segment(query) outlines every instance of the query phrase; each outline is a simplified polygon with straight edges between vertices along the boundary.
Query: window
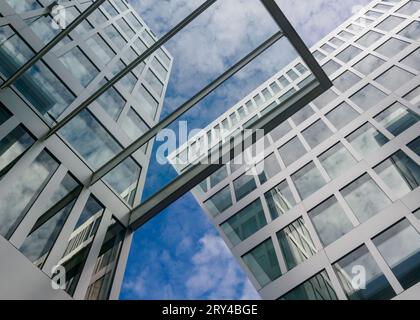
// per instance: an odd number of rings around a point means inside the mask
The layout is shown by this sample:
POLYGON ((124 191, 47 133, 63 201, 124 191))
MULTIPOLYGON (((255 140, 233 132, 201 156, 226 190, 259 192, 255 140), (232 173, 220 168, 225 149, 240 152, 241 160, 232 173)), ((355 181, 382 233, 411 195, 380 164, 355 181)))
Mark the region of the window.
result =
POLYGON ((377 28, 384 31, 388 31, 388 32, 392 30, 405 20, 405 19, 395 16, 391 15, 375 27, 377 28))
POLYGON ((341 65, 335 61, 333 60, 329 60, 327 63, 322 66, 327 75, 330 75, 337 71, 337 70, 341 68, 341 65))
POLYGON ((86 162, 92 169, 97 170, 102 165, 109 160, 119 152, 121 151, 121 147, 92 115, 89 111, 83 110, 59 131, 63 138, 84 158, 86 162))
POLYGON ((337 47, 342 46, 340 45, 344 44, 344 41, 340 39, 333 37, 335 38, 332 38, 328 41, 330 42, 336 46, 337 47))
POLYGON ((346 137, 346 138, 350 143, 355 150, 363 157, 365 157, 375 151, 380 147, 387 143, 389 141, 383 134, 379 132, 369 123, 365 123, 364 125, 346 137))
POLYGON ((419 86, 417 87, 404 96, 404 100, 405 99, 409 101, 413 104, 415 104, 417 99, 418 101, 420 97, 420 86, 419 86))
POLYGON ((126 101, 124 99, 113 86, 107 90, 107 91, 97 98, 96 102, 106 111, 113 120, 117 120, 120 114, 124 107, 126 101))
POLYGON ((365 245, 363 245, 334 264, 333 267, 343 288, 349 300, 384 300, 393 298, 396 294, 383 274, 381 270, 365 245), (366 287, 363 289, 352 285, 352 280, 355 275, 355 271, 360 270, 362 266, 364 268, 366 277, 366 287))
POLYGON ((117 16, 119 14, 117 10, 115 8, 109 1, 105 1, 102 5, 101 7, 112 17, 117 16))
POLYGON ((412 68, 420 71, 420 49, 417 49, 417 50, 411 53, 405 58, 400 62, 412 68))
MULTIPOLYGON (((52 40, 56 35, 58 33, 59 27, 55 21, 54 21, 50 15, 46 15, 44 16, 40 16, 31 21, 31 19, 27 20, 29 25, 31 29, 38 37, 44 44, 46 44, 52 40)), ((62 42, 59 43, 62 44, 62 42)))
POLYGON ((415 75, 396 66, 394 66, 388 70, 377 78, 374 80, 379 83, 386 88, 392 91, 396 90, 410 81, 415 75))
POLYGON ((256 189, 256 184, 254 179, 254 175, 250 172, 247 172, 235 180, 234 181, 233 183, 235 191, 236 199, 238 201, 243 198, 254 190, 256 189))
POLYGON ((390 200, 370 177, 368 174, 364 174, 340 191, 343 195, 346 201, 360 222, 364 222, 375 215, 388 206, 391 202, 390 200))
POLYGON ((404 219, 398 223, 374 238, 372 240, 385 260, 392 270, 404 289, 407 289, 420 281, 420 275, 419 271, 420 267, 420 235, 406 219, 404 219))
POLYGON ((121 84, 122 89, 128 92, 129 94, 133 90, 138 80, 136 76, 131 72, 127 74, 121 79, 117 82, 120 86, 121 84))
POLYGON ((336 88, 342 92, 344 92, 349 89, 362 79, 361 78, 353 73, 349 71, 345 71, 345 72, 334 80, 333 83, 336 88))
POLYGON ((272 153, 262 161, 256 165, 256 171, 257 169, 259 179, 261 184, 265 183, 268 180, 280 172, 281 170, 280 166, 278 162, 274 153, 272 153))
POLYGON ((168 72, 158 59, 154 58, 152 61, 152 64, 151 64, 153 68, 158 74, 161 78, 162 79, 166 79, 168 72))
POLYGON ((354 37, 355 36, 351 33, 346 31, 340 31, 342 32, 338 33, 338 37, 339 36, 345 39, 349 39, 348 40, 354 37))
POLYGON ((319 51, 317 50, 313 52, 314 57, 315 57, 318 62, 325 58, 326 56, 322 53, 319 51))
POLYGON ((318 169, 313 162, 306 165, 298 171, 292 175, 292 179, 300 196, 302 200, 306 198, 319 189, 325 185, 325 180, 322 176, 318 169))
POLYGON ((324 122, 320 119, 321 120, 318 120, 308 128, 303 131, 302 134, 305 139, 311 148, 314 148, 321 143, 331 136, 333 134, 331 130, 326 126, 324 122))
POLYGON ((210 187, 212 188, 215 186, 227 177, 227 175, 228 175, 226 166, 223 166, 211 175, 210 176, 210 187))
POLYGON ((4 123, 13 116, 11 112, 0 102, 0 125, 2 125, 4 123))
POLYGON ((356 163, 356 161, 344 146, 342 143, 337 143, 337 144, 319 156, 319 159, 322 165, 327 172, 331 179, 335 179, 343 173, 349 168, 353 167, 356 163))
POLYGON ((304 74, 307 70, 308 71, 307 67, 300 63, 298 63, 295 67, 295 68, 300 74, 304 74))
POLYGON ((376 105, 381 101, 387 97, 387 95, 383 92, 372 85, 368 84, 352 96, 351 95, 350 100, 362 109, 366 111, 367 110, 376 105))
POLYGON ((258 199, 234 215, 221 225, 222 230, 233 245, 235 246, 247 238, 255 233, 267 224, 267 223, 261 203, 262 202, 258 199))
POLYGON ((134 30, 139 31, 143 26, 142 24, 133 13, 128 13, 130 14, 126 15, 127 20, 129 21, 132 26, 134 26, 134 30))
POLYGON ((35 141, 31 134, 21 125, 20 125, 15 128, 8 134, 4 138, 0 140, 0 178, 8 171, 25 151, 30 148, 35 141))
POLYGON ((133 96, 138 102, 149 116, 154 119, 155 118, 158 106, 158 102, 156 100, 143 85, 140 85, 138 89, 133 92, 133 96))
POLYGON ((396 12, 403 14, 408 15, 414 15, 419 9, 420 11, 420 2, 417 0, 413 0, 411 1, 410 1, 400 9, 396 12))
POLYGON ((395 136, 400 134, 413 125, 418 122, 419 116, 406 108, 398 102, 396 102, 390 107, 383 111, 375 117, 375 120, 379 122, 382 125, 390 132, 395 136))
POLYGON ((116 55, 113 51, 105 41, 97 34, 95 34, 90 38, 86 40, 87 45, 91 48, 92 51, 96 54, 98 58, 106 64, 116 55))
POLYGON ((284 214, 293 207, 296 203, 286 180, 282 182, 265 194, 265 198, 267 202, 270 214, 273 220, 280 216, 284 214))
POLYGON ((163 62, 164 66, 169 67, 171 59, 169 57, 161 48, 160 49, 156 51, 158 56, 161 60, 163 62))
POLYGON ((380 67, 385 61, 371 54, 369 54, 359 62, 354 65, 353 68, 365 75, 368 75, 380 67))
POLYGON ((151 70, 151 69, 146 70, 145 79, 152 89, 160 96, 162 95, 163 88, 163 84, 158 78, 151 70))
POLYGON ((288 70, 290 71, 286 71, 288 72, 286 73, 292 81, 296 80, 299 77, 294 70, 288 70))
POLYGON ((328 53, 332 53, 335 49, 329 45, 327 44, 325 44, 320 47, 323 50, 328 53))
POLYGON ((87 201, 83 210, 70 237, 67 247, 64 252, 63 257, 55 265, 62 265, 66 272, 66 291, 71 295, 73 295, 82 272, 92 244, 101 220, 104 209, 103 205, 100 203, 91 195, 87 201))
POLYGON ((306 150, 305 149, 297 136, 295 136, 295 137, 279 148, 278 150, 283 161, 286 166, 290 165, 305 154, 306 154, 306 150))
POLYGON ((336 56, 338 59, 346 63, 353 59, 355 57, 360 53, 362 52, 362 50, 358 48, 351 45, 349 46, 338 54, 336 56))
POLYGON ((374 43, 378 41, 383 35, 383 34, 373 31, 368 31, 368 32, 356 41, 356 43, 365 47, 369 47, 374 43))
POLYGON ((307 105, 301 109, 294 114, 291 118, 296 125, 298 125, 303 122, 315 113, 311 106, 309 105, 307 105))
POLYGON ((280 88, 278 84, 276 82, 272 82, 274 83, 270 84, 270 87, 273 92, 275 95, 279 93, 280 92, 280 88))
POLYGON ((402 151, 400 150, 389 158, 374 168, 375 172, 380 176, 390 189, 394 191, 398 198, 403 196, 418 187, 420 183, 420 167, 402 151))
POLYGON ((265 100, 267 101, 268 100, 272 98, 272 96, 268 89, 266 87, 262 92, 263 95, 265 100))
POLYGON ((108 174, 104 176, 103 180, 110 185, 112 189, 116 191, 128 204, 133 205, 135 200, 135 197, 137 189, 137 184, 140 177, 141 172, 141 168, 132 158, 128 158, 125 160, 112 170, 108 174))
POLYGON ((108 18, 99 10, 95 10, 94 13, 93 11, 89 17, 90 21, 95 23, 98 26, 103 24, 108 21, 108 18))
POLYGON ((270 238, 265 241, 253 249, 242 257, 245 263, 258 282, 262 287, 281 276, 281 272, 276 254, 273 245, 271 238, 270 238))
POLYGON ((141 35, 142 35, 142 37, 146 43, 149 47, 153 45, 155 42, 155 41, 148 31, 146 30, 144 30, 141 35))
POLYGON ((38 1, 30 0, 6 0, 7 3, 18 13, 22 13, 42 8, 38 1))
POLYGON ((55 159, 46 151, 44 149, 31 164, 20 172, 16 172, 16 179, 8 186, 7 191, 0 195, 0 212, 3 212, 0 216, 0 233, 4 238, 9 238, 16 227, 47 183, 58 167, 59 165, 55 159))
POLYGON ((277 233, 277 237, 280 245, 280 248, 284 258, 286 264, 287 270, 291 270, 299 264, 303 262, 317 252, 309 232, 305 225, 303 218, 299 218, 299 219, 277 233))
POLYGON ((141 118, 134 110, 134 109, 130 107, 129 111, 128 111, 126 116, 121 120, 121 127, 132 140, 136 140, 149 130, 149 128, 147 125, 141 118))
POLYGON ((60 57, 59 59, 80 83, 83 87, 87 87, 87 86, 96 76, 99 72, 98 70, 80 49, 79 47, 75 47, 60 57))
POLYGON ((330 89, 325 92, 313 101, 314 104, 320 109, 324 108, 325 107, 331 102, 337 98, 338 96, 335 92, 330 89))
POLYGON ((261 106, 264 102, 260 95, 259 94, 255 96, 253 97, 255 98, 253 98, 257 107, 261 106))
POLYGON ((122 49, 126 45, 126 41, 117 30, 113 25, 110 25, 104 29, 105 34, 107 35, 114 44, 116 48, 122 49))
POLYGON ((280 76, 282 77, 278 77, 280 78, 278 79, 280 83, 284 88, 288 86, 290 83, 284 76, 280 76))
POLYGON ((227 209, 232 206, 232 200, 231 193, 230 189, 228 185, 214 195, 206 201, 204 203, 205 207, 206 207, 213 217, 215 217, 226 210, 227 209))
POLYGON ((310 211, 308 213, 311 220, 314 226, 323 245, 327 246, 335 241, 340 238, 348 232, 353 229, 353 226, 346 214, 334 196, 333 196, 328 199, 310 211))
POLYGON ((30 260, 41 269, 46 260, 57 238, 73 207, 78 193, 73 195, 69 199, 67 197, 79 184, 73 179, 71 175, 67 174, 58 186, 49 197, 47 203, 42 204, 44 209, 48 209, 36 222, 28 236, 23 243, 19 250, 30 260))
POLYGON ((338 300, 330 280, 325 270, 307 280, 303 283, 282 296, 279 300, 338 300))
POLYGON ((134 37, 135 33, 132 29, 123 18, 120 18, 116 23, 123 31, 128 37, 130 39, 134 37))
POLYGON ((405 48, 410 44, 406 42, 395 38, 391 38, 391 39, 387 41, 382 45, 378 48, 375 51, 389 58, 391 58, 397 54, 405 49, 405 48))
POLYGON ((413 22, 397 34, 413 40, 419 40, 420 38, 420 22, 416 21, 413 22))
POLYGON ((270 134, 274 141, 277 141, 287 134, 288 132, 292 130, 291 126, 290 125, 287 120, 286 120, 271 131, 270 130, 270 134))
MULTIPOLYGON (((147 50, 147 46, 146 45, 140 38, 136 38, 134 42, 135 47, 137 48, 140 53, 141 54, 147 50)), ((145 61, 146 61, 149 59, 147 58, 145 61)))
POLYGON ((420 157, 420 137, 418 138, 417 138, 409 143, 407 146, 420 157))
POLYGON ((105 239, 99 252, 99 254, 94 267, 94 273, 91 277, 89 287, 88 287, 85 299, 88 300, 103 300, 108 299, 112 285, 115 272, 117 265, 119 255, 126 232, 126 229, 112 216, 111 222, 105 235, 105 239))
POLYGON ((326 113, 326 118, 339 130, 346 126, 349 123, 359 116, 359 113, 356 111, 349 105, 345 102, 344 102, 338 106, 331 111, 327 114, 326 113))

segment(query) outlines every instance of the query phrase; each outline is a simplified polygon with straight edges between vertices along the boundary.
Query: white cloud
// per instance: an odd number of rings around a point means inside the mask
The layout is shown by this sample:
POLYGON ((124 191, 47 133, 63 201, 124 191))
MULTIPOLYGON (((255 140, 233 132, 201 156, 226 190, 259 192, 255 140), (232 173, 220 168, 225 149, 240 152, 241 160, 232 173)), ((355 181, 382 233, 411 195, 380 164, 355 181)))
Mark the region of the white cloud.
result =
POLYGON ((199 240, 200 248, 192 258, 193 265, 191 275, 186 282, 187 293, 191 298, 206 295, 211 299, 257 299, 258 295, 249 282, 243 275, 238 265, 232 256, 227 247, 221 238, 213 234, 208 233, 199 240))

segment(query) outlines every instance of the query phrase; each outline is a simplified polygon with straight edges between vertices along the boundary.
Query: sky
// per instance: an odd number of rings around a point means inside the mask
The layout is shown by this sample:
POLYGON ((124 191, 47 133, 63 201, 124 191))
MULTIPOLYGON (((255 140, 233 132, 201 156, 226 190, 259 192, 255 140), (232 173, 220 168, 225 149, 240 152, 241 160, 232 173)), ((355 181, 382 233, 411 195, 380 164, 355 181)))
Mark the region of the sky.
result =
MULTIPOLYGON (((135 232, 120 297, 122 299, 259 299, 258 295, 201 208, 191 194, 187 194, 135 232)), ((166 115, 186 101, 212 80, 277 31, 276 26, 258 0, 220 0, 195 21, 165 45, 174 58, 174 64, 164 103, 162 116, 166 115)), ((200 128, 208 124, 269 77, 293 60, 295 53, 284 40, 271 48, 205 99, 195 108, 183 116, 182 120, 188 120, 189 129, 200 128)), ((369 0, 275 0, 309 47, 358 11, 358 6, 368 4, 369 0)), ((128 0, 157 36, 161 36, 201 4, 204 0, 128 0)), ((145 199, 177 176, 175 172, 169 165, 162 166, 152 158, 145 187, 145 199)), ((153 155, 160 144, 155 144, 153 155)), ((178 130, 175 123, 171 128, 178 130)))

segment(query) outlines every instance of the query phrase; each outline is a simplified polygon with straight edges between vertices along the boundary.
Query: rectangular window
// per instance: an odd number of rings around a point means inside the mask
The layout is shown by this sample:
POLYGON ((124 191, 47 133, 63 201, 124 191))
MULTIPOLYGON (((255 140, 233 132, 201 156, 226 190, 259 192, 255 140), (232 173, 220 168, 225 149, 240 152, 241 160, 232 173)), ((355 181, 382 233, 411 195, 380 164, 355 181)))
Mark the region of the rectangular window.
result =
POLYGON ((406 219, 404 219, 398 223, 374 238, 372 240, 385 260, 405 290, 416 284, 420 281, 420 235, 406 219))
POLYGON ((104 300, 108 299, 113 282, 113 278, 117 267, 118 259, 121 249, 126 231, 126 229, 113 217, 107 231, 94 268, 94 272, 92 275, 85 299, 88 300, 104 300))
POLYGON ((262 202, 258 199, 240 211, 230 218, 220 226, 223 231, 232 244, 235 246, 247 238, 254 234, 263 227, 267 224, 267 223, 261 203, 262 202))
POLYGON ((310 105, 307 105, 301 109, 294 114, 291 118, 293 121, 297 126, 306 120, 314 114, 316 113, 314 111, 310 105))
POLYGON ((383 134, 379 132, 369 123, 365 123, 364 125, 346 137, 346 138, 350 143, 355 150, 363 157, 367 156, 385 144, 389 141, 383 134))
POLYGON ((114 52, 109 46, 102 38, 99 34, 95 34, 90 38, 86 40, 87 45, 91 48, 92 51, 96 54, 98 58, 106 64, 115 56, 114 52))
POLYGON ((363 51, 362 50, 354 46, 350 45, 349 46, 338 54, 336 56, 338 59, 346 63, 347 63, 354 58, 359 54, 363 51))
POLYGON ((223 166, 211 175, 210 176, 210 188, 212 188, 225 179, 228 175, 226 166, 223 166))
POLYGON ((63 138, 83 157, 86 162, 92 169, 97 170, 105 163, 123 149, 92 115, 89 111, 83 110, 59 131, 63 138))
POLYGON ((90 82, 98 75, 99 71, 80 49, 79 47, 75 47, 63 55, 59 59, 70 72, 79 82, 83 87, 87 87, 90 82))
POLYGON ((138 182, 140 178, 141 171, 141 167, 131 158, 127 158, 116 167, 103 177, 104 181, 108 183, 114 191, 115 190, 129 205, 133 206, 137 189, 138 182))
POLYGON ((251 172, 247 172, 235 180, 234 180, 233 184, 235 192, 236 200, 238 201, 243 198, 254 190, 256 189, 256 185, 255 181, 254 176, 251 172))
POLYGON ((378 29, 389 32, 390 31, 395 28, 405 20, 406 19, 395 16, 392 15, 388 17, 376 26, 378 29))
POLYGON ((415 75, 396 66, 393 66, 393 67, 389 69, 381 75, 374 80, 391 91, 395 91, 410 81, 415 75))
POLYGON ((324 122, 320 119, 321 120, 318 120, 308 128, 303 131, 302 134, 305 139, 311 148, 314 148, 321 143, 331 136, 333 135, 332 131, 328 128, 324 122))
POLYGON ((346 214, 338 202, 334 195, 313 209, 308 212, 310 218, 314 226, 323 245, 327 246, 335 241, 353 229, 353 226, 346 214))
POLYGON ((2 125, 4 123, 14 115, 0 102, 0 125, 2 125))
POLYGON ((293 129, 292 128, 287 120, 283 122, 271 131, 270 130, 270 135, 275 142, 282 138, 284 136, 289 132, 293 129))
POLYGON ((151 70, 152 69, 147 69, 145 76, 145 79, 152 89, 160 96, 162 95, 163 88, 163 84, 158 78, 151 70))
POLYGON ((375 31, 370 30, 364 35, 356 41, 356 43, 367 48, 374 44, 376 42, 381 38, 382 38, 383 34, 380 33, 375 31))
POLYGON ((343 103, 339 105, 327 114, 326 113, 326 118, 335 126, 337 130, 339 130, 346 126, 349 123, 359 116, 359 113, 352 108, 348 103, 344 102, 343 103))
POLYGON ((416 21, 413 22, 397 34, 400 35, 412 40, 419 40, 420 38, 420 22, 416 21))
POLYGON ((402 151, 400 150, 394 154, 383 162, 374 168, 375 171, 395 194, 396 194, 398 198, 402 197, 419 186, 420 182, 420 167, 402 151))
POLYGON ((308 152, 305 149, 297 136, 295 136, 295 137, 279 148, 278 150, 283 161, 286 166, 290 165, 291 164, 308 152))
POLYGON ((96 101, 102 108, 102 109, 106 111, 111 118, 115 121, 117 120, 124 107, 126 102, 125 100, 117 90, 113 87, 111 87, 96 99, 96 101))
POLYGON ((277 236, 284 259, 286 264, 287 270, 291 270, 298 265, 303 262, 316 253, 316 250, 309 232, 305 225, 303 218, 299 218, 299 219, 277 233, 277 236))
POLYGON ((346 91, 352 87, 358 82, 362 79, 361 78, 350 71, 345 71, 345 72, 334 80, 333 83, 335 87, 336 88, 342 92, 346 91))
POLYGON ((72 296, 74 293, 83 270, 95 236, 99 226, 105 207, 92 196, 90 196, 86 203, 84 208, 81 213, 74 229, 70 236, 67 246, 62 257, 57 264, 59 266, 63 266, 66 272, 66 292, 72 296))
POLYGON ((356 163, 356 161, 342 143, 338 143, 328 150, 319 156, 319 159, 322 165, 327 172, 331 179, 335 179, 343 173, 349 168, 353 167, 356 163))
POLYGON ((265 183, 268 180, 280 172, 281 170, 280 166, 278 162, 274 153, 272 153, 262 161, 256 165, 256 171, 257 169, 259 179, 261 184, 265 183))
POLYGON ((310 162, 298 171, 291 176, 293 181, 300 196, 302 200, 306 198, 318 190, 326 184, 325 180, 322 176, 318 169, 315 165, 314 162, 310 162))
POLYGON ((204 203, 205 206, 212 216, 215 217, 226 210, 230 207, 232 206, 232 198, 230 189, 229 184, 206 201, 204 203))
POLYGON ((333 90, 329 89, 322 94, 312 102, 318 109, 322 109, 328 105, 338 97, 338 96, 333 90))
POLYGON ((18 13, 22 13, 42 8, 38 1, 30 0, 6 0, 7 3, 18 13))
POLYGON ((420 71, 420 49, 417 49, 402 60, 401 59, 401 63, 405 64, 405 65, 410 67, 416 70, 420 71))
POLYGON ((143 85, 140 85, 138 89, 133 92, 133 98, 137 100, 138 102, 149 116, 153 119, 155 118, 158 106, 159 105, 155 98, 151 95, 143 85))
POLYGON ((126 43, 126 41, 113 25, 112 24, 110 25, 104 29, 105 34, 109 37, 110 40, 114 43, 115 47, 121 49, 125 47, 126 43))
POLYGON ((16 227, 45 186, 60 164, 46 151, 44 149, 30 165, 17 174, 13 182, 8 187, 6 192, 0 195, 0 212, 3 212, 0 216, 0 235, 6 238, 9 238, 16 227))
POLYGON ((327 75, 330 75, 337 71, 337 70, 341 68, 341 65, 335 61, 334 60, 330 60, 322 66, 327 75))
POLYGON ((260 285, 263 287, 271 282, 281 276, 281 272, 276 254, 273 245, 271 238, 270 238, 265 241, 253 249, 242 257, 245 263, 260 285))
POLYGON ((135 140, 139 138, 150 129, 147 125, 141 118, 134 109, 130 107, 129 111, 128 111, 126 116, 121 120, 121 127, 132 140, 135 140))
POLYGON ((275 187, 266 193, 265 192, 265 196, 271 217, 273 220, 280 216, 284 214, 293 207, 296 203, 292 193, 291 192, 288 184, 286 179, 279 184, 275 187))
POLYGON ((368 75, 380 67, 385 61, 382 59, 375 56, 371 54, 368 54, 367 56, 353 66, 353 68, 365 75, 368 75))
POLYGON ((407 145, 410 149, 420 157, 420 137, 419 137, 412 141, 408 144, 407 145))
POLYGON ((419 121, 419 116, 409 110, 400 103, 396 102, 390 107, 386 109, 376 116, 375 115, 375 120, 379 122, 382 125, 390 132, 395 136, 397 136, 419 121))
POLYGON ((352 96, 351 95, 350 100, 362 109, 366 111, 367 110, 376 105, 381 101, 387 97, 387 95, 383 92, 372 85, 368 84, 352 96))
POLYGON ((135 33, 132 29, 123 18, 120 18, 116 23, 123 31, 129 39, 133 38, 135 34, 135 33))
POLYGON ((282 296, 279 300, 338 300, 335 292, 331 282, 325 270, 307 280, 303 283, 282 296))
POLYGON ((153 68, 163 80, 166 79, 168 72, 158 59, 154 58, 151 64, 153 68))
POLYGON ((386 300, 394 297, 395 293, 379 267, 365 245, 363 245, 334 264, 333 267, 344 290, 349 300, 386 300), (366 277, 366 283, 365 288, 358 288, 352 285, 352 278, 353 280, 355 270, 359 272, 363 270, 366 277))
POLYGON ((362 223, 369 219, 391 204, 390 200, 367 173, 357 179, 340 191, 351 209, 358 219, 362 223))
POLYGON ((31 134, 21 125, 20 125, 15 128, 0 141, 0 178, 12 167, 24 152, 32 146, 35 141, 31 134))
MULTIPOLYGON (((42 268, 47 258, 71 211, 75 202, 75 198, 77 194, 68 199, 65 199, 43 214, 36 222, 28 236, 23 243, 19 250, 23 254, 35 265, 39 268, 42 268)), ((60 187, 64 187, 62 184, 60 187)), ((64 191, 62 188, 61 192, 64 191)))
POLYGON ((405 49, 405 48, 410 44, 406 42, 395 38, 391 38, 391 39, 387 41, 382 45, 375 50, 377 52, 389 58, 391 58, 405 49))

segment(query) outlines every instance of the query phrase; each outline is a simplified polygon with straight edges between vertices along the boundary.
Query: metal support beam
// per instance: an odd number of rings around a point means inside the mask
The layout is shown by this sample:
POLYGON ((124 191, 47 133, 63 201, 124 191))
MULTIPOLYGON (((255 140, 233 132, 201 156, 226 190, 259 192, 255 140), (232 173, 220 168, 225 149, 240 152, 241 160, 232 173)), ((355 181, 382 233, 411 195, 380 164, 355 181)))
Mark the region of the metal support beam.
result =
POLYGON ((106 91, 110 88, 153 53, 178 33, 213 4, 218 0, 207 0, 183 20, 167 33, 158 40, 149 48, 133 61, 125 68, 123 69, 85 100, 77 107, 54 126, 44 138, 46 139, 55 133, 72 119, 81 111, 93 102, 106 91))
MULTIPOLYGON (((193 188, 203 180, 217 170, 222 165, 218 164, 197 164, 179 176, 173 181, 131 211, 130 216, 129 226, 132 230, 136 230, 193 188)), ((252 124, 249 129, 263 129, 266 135, 267 134, 294 114, 316 98, 326 90, 319 83, 316 78, 295 94, 284 101, 282 103, 252 124)), ((236 145, 230 144, 229 156, 220 153, 220 150, 226 150, 222 147, 214 150, 208 156, 209 159, 219 159, 219 164, 221 159, 233 159, 236 145), (214 157, 215 152, 218 152, 219 157, 214 157)))
POLYGON ((311 71, 316 77, 322 86, 326 90, 332 86, 332 84, 330 80, 315 58, 314 57, 301 38, 274 0, 260 0, 266 9, 270 14, 285 35, 290 41, 291 45, 293 46, 305 63, 311 71))
POLYGON ((102 4, 106 0, 97 0, 84 11, 73 21, 63 30, 58 34, 47 44, 22 66, 8 79, 1 85, 0 89, 4 89, 12 84, 19 78, 30 68, 37 62, 64 38, 102 4))
POLYGON ((142 146, 158 134, 158 132, 168 126, 183 114, 189 110, 232 76, 270 47, 279 40, 283 36, 283 32, 278 32, 272 36, 234 65, 227 70, 221 75, 173 112, 126 148, 105 164, 92 175, 91 185, 95 183, 142 146))

